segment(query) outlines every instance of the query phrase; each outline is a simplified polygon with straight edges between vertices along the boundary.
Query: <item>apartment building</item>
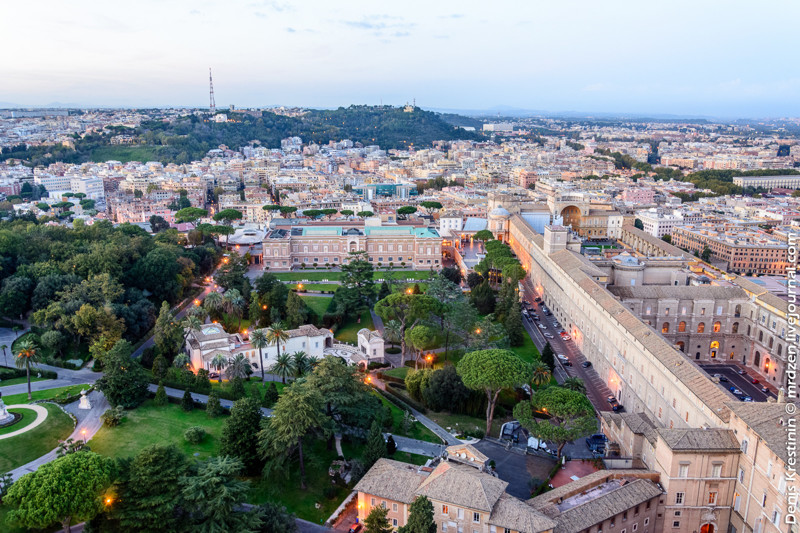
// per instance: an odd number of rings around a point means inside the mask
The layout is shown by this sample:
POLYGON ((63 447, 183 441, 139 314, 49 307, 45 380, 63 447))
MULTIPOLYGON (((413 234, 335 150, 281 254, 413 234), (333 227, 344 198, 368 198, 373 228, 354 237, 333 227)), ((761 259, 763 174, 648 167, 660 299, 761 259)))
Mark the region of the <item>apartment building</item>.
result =
POLYGON ((666 213, 653 209, 642 211, 637 212, 636 216, 642 221, 644 231, 653 236, 658 238, 662 238, 666 235, 671 235, 675 227, 679 226, 684 224, 683 216, 679 213, 666 213))
POLYGON ((672 243, 676 246, 700 254, 707 247, 711 250, 713 258, 725 264, 725 271, 740 274, 748 274, 785 275, 788 266, 787 257, 788 245, 762 231, 739 227, 729 227, 722 229, 710 224, 674 227, 672 238, 672 243))
POLYGON ((780 176, 741 176, 733 178, 733 183, 741 187, 749 187, 769 189, 777 188, 796 189, 800 189, 800 175, 782 175, 780 176))
POLYGON ((309 226, 274 229, 267 233, 263 241, 263 259, 265 267, 273 270, 288 269, 294 266, 318 264, 340 265, 349 261, 351 252, 363 251, 367 252, 369 261, 377 265, 385 265, 390 264, 417 269, 441 269, 442 259, 442 238, 436 230, 411 226, 376 226, 369 225, 361 227, 323 226, 309 226))
POLYGON ((654 203, 655 191, 648 187, 630 187, 623 190, 621 197, 623 202, 635 205, 646 205, 654 203))

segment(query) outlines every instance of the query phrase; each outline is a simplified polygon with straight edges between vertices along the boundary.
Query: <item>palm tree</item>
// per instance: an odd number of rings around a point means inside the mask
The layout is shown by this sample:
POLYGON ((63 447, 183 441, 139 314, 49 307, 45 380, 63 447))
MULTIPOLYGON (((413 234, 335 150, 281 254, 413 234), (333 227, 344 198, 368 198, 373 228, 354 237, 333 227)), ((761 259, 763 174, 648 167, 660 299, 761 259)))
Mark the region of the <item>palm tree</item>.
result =
POLYGON ((17 352, 17 357, 15 364, 17 368, 26 368, 28 394, 28 401, 32 401, 30 373, 31 364, 40 362, 41 358, 33 341, 25 339, 18 343, 17 352))
POLYGON ((245 309, 246 303, 245 299, 237 289, 229 289, 223 297, 223 306, 227 313, 238 317, 238 324, 237 329, 241 329, 241 322, 244 309, 245 309))
POLYGON ((286 383, 286 378, 293 375, 294 369, 294 362, 293 357, 286 353, 277 356, 276 361, 270 369, 270 372, 281 377, 284 384, 286 383))
POLYGON ((244 354, 240 353, 229 359, 227 368, 225 372, 229 380, 238 378, 243 379, 247 378, 250 367, 250 364, 244 354))
POLYGON ((281 354, 280 347, 281 343, 286 343, 289 338, 289 333, 280 322, 272 324, 266 331, 266 340, 270 345, 275 344, 277 348, 277 355, 279 358, 281 354))
POLYGON ((384 338, 394 347, 400 341, 402 333, 402 326, 400 322, 396 320, 391 320, 384 324, 384 338))
POLYGON ((210 314, 213 312, 218 312, 222 309, 223 303, 223 298, 221 294, 217 292, 210 292, 205 298, 203 302, 203 306, 210 314))
POLYGON ((299 378, 311 371, 311 358, 303 351, 298 351, 292 355, 294 367, 295 378, 299 378))
POLYGON ((575 377, 571 377, 564 380, 561 387, 571 390, 585 394, 586 392, 586 387, 582 379, 575 377))
POLYGON ((7 352, 8 346, 4 344, 0 347, 2 349, 4 357, 4 360, 5 366, 9 366, 7 364, 7 352))
POLYGON ((250 342, 254 348, 256 348, 259 350, 260 362, 262 377, 262 383, 265 379, 265 370, 264 366, 263 353, 262 349, 267 346, 267 342, 266 335, 263 329, 255 329, 250 335, 250 342))
POLYGON ((210 366, 216 369, 218 373, 218 382, 221 387, 222 371, 228 366, 228 359, 223 354, 219 353, 210 361, 210 366))
POLYGON ((179 353, 181 354, 176 355, 173 361, 174 366, 180 369, 184 369, 188 367, 190 363, 190 359, 188 355, 184 353, 179 353))
POLYGON ((182 324, 184 328, 183 345, 185 346, 188 337, 192 331, 196 331, 201 329, 203 324, 201 320, 196 315, 190 314, 184 319, 182 324))
POLYGON ((542 385, 546 383, 550 380, 551 375, 549 367, 543 362, 540 361, 533 364, 532 381, 533 384, 538 386, 542 385))

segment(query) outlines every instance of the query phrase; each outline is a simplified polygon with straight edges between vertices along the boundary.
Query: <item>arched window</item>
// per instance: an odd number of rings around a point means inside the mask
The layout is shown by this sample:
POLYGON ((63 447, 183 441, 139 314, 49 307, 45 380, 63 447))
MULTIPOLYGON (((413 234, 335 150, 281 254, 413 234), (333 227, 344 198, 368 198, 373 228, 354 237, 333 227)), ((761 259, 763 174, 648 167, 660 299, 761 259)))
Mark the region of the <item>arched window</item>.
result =
POLYGON ((756 351, 755 354, 753 366, 758 367, 760 366, 760 361, 761 355, 759 351, 756 351))
POLYGON ((721 329, 721 322, 718 321, 714 323, 713 327, 713 331, 715 332, 719 332, 721 329))
POLYGON ((764 369, 766 371, 768 371, 770 367, 770 358, 766 357, 768 358, 765 358, 764 369))
POLYGON ((664 322, 662 326, 662 333, 669 333, 670 326, 668 322, 664 322))
POLYGON ((763 331, 759 331, 759 336, 758 338, 759 342, 763 342, 763 331))
POLYGON ((731 332, 734 334, 738 333, 739 322, 734 322, 732 325, 732 327, 731 332))
POLYGON ((704 333, 705 327, 705 326, 704 322, 700 322, 702 323, 699 323, 697 329, 697 333, 704 333))
POLYGON ((681 321, 678 326, 678 332, 685 332, 686 330, 686 323, 685 321, 681 321))
POLYGON ((684 342, 680 341, 678 343, 677 341, 677 346, 678 346, 681 352, 685 352, 685 346, 684 342))
POLYGON ((781 356, 782 350, 782 345, 779 344, 777 348, 777 356, 781 356))
POLYGON ((751 326, 748 325, 747 334, 748 338, 751 334, 751 326))
POLYGON ((768 345, 770 349, 773 347, 774 342, 774 338, 772 337, 770 337, 769 341, 769 345, 768 345))
POLYGON ((735 310, 734 316, 736 317, 740 317, 741 313, 741 305, 736 305, 735 310))

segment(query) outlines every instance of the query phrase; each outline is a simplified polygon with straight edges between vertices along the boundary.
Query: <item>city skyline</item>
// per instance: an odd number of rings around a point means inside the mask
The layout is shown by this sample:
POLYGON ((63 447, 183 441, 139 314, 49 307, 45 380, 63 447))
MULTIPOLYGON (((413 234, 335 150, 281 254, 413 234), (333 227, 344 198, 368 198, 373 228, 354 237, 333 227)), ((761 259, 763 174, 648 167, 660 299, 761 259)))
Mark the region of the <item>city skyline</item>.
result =
POLYGON ((36 24, 12 24, 1 40, 9 50, 25 42, 23 51, 8 56, 0 92, 0 106, 45 106, 53 104, 112 107, 208 106, 208 66, 213 68, 217 106, 255 107, 277 105, 327 108, 357 104, 402 104, 413 99, 423 108, 503 111, 509 108, 552 112, 735 117, 800 116, 800 79, 781 65, 785 51, 797 48, 798 38, 789 25, 800 15, 800 7, 773 1, 753 12, 742 2, 693 4, 682 1, 659 7, 631 2, 549 4, 493 3, 490 9, 470 3, 441 2, 433 6, 419 2, 376 7, 363 1, 333 7, 317 2, 245 1, 226 3, 224 13, 215 2, 141 2, 135 12, 86 0, 65 4, 47 1, 36 5, 6 5, 0 10, 8 20, 36 20, 36 24))

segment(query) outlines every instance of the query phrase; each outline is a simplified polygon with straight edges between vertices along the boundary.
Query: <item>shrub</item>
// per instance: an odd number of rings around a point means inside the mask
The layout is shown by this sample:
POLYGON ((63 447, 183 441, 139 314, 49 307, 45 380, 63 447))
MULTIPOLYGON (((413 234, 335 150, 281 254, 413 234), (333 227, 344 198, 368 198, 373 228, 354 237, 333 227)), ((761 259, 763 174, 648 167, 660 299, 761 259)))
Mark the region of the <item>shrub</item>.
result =
POLYGON ((102 419, 104 425, 110 427, 117 427, 124 417, 124 408, 121 406, 116 406, 116 407, 107 409, 101 416, 101 421, 102 419))
POLYGON ((206 434, 205 429, 199 426, 194 426, 189 428, 184 432, 184 436, 185 440, 191 444, 198 444, 204 440, 206 434))
POLYGON ((242 379, 237 377, 231 380, 231 393, 235 401, 242 398, 245 397, 246 393, 243 383, 242 379))
POLYGON ((154 404, 158 406, 165 406, 168 402, 168 398, 164 387, 163 382, 160 382, 154 398, 154 404))
POLYGON ((199 369, 194 379, 194 384, 193 391, 204 394, 208 394, 212 390, 212 386, 209 377, 209 371, 205 369, 199 369))
POLYGON ((209 417, 212 418, 222 415, 224 411, 223 407, 222 407, 218 396, 214 390, 209 394, 208 401, 206 407, 206 412, 209 417))
POLYGON ((190 391, 186 390, 182 398, 181 403, 181 407, 184 411, 188 412, 193 410, 194 404, 190 391))
POLYGON ((274 406, 277 401, 279 397, 279 393, 275 382, 271 382, 269 386, 266 389, 263 401, 262 403, 263 407, 270 408, 274 406))

